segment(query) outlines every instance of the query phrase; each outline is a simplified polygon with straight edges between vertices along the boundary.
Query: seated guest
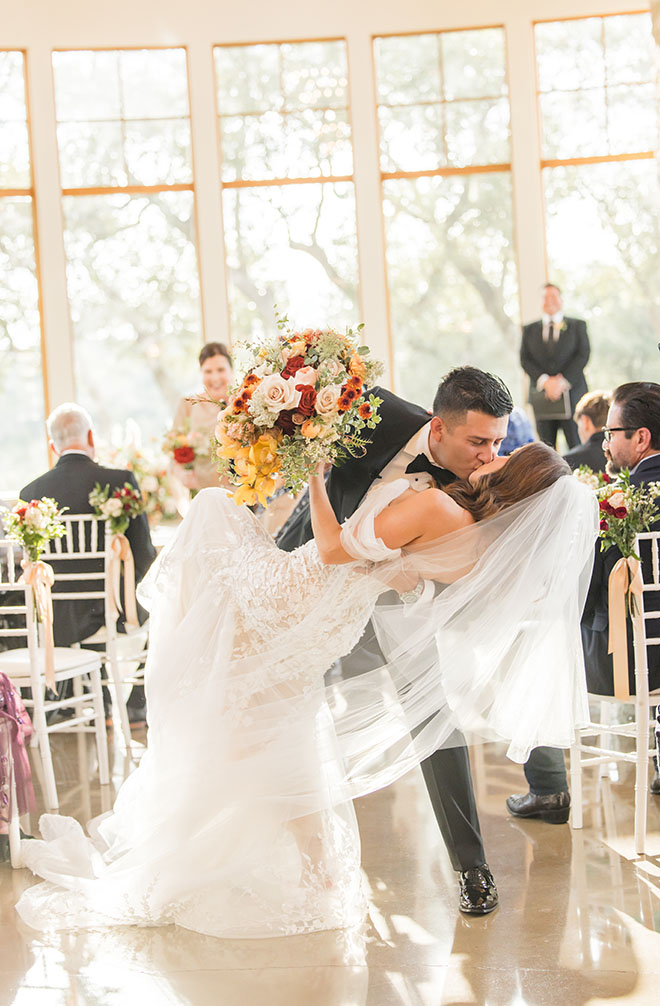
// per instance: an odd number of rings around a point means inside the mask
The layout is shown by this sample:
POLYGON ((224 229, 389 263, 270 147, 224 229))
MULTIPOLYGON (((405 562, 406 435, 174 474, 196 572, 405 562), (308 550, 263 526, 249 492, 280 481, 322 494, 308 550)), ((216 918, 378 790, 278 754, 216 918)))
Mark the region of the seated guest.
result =
MULTIPOLYGON (((27 501, 44 496, 54 498, 60 507, 67 507, 70 514, 89 514, 95 512, 88 498, 96 483, 103 487, 109 485, 111 491, 128 483, 140 491, 132 471, 102 467, 96 461, 92 421, 86 410, 74 403, 65 403, 56 408, 47 419, 47 427, 51 448, 59 458, 54 468, 36 478, 21 490, 20 498, 27 501)), ((56 646, 67 646, 87 639, 105 624, 104 603, 102 599, 59 601, 54 606, 54 638, 56 646)), ((142 514, 131 520, 126 533, 134 559, 136 584, 142 579, 156 556, 146 516, 142 514)), ((144 695, 142 687, 134 688, 128 702, 130 720, 138 722, 144 719, 144 695)), ((81 560, 82 566, 78 571, 102 569, 102 560, 81 560)), ((142 624, 148 614, 138 606, 138 616, 142 624)), ((74 560, 66 568, 71 572, 74 560)))
POLYGON ((606 423, 611 400, 611 393, 603 391, 593 391, 587 393, 580 398, 575 409, 574 418, 581 443, 567 452, 564 457, 572 469, 577 469, 584 464, 596 472, 604 472, 607 461, 603 449, 604 434, 602 429, 606 423))
POLYGON ((500 447, 499 454, 501 456, 509 455, 519 447, 535 441, 536 439, 533 426, 531 421, 525 410, 515 405, 509 417, 506 436, 500 447))
MULTIPOLYGON (((603 447, 607 460, 607 474, 617 476, 624 467, 629 469, 631 486, 660 481, 660 385, 652 382, 632 382, 615 389, 607 416, 603 447)), ((614 695, 614 686, 612 658, 608 651, 609 617, 608 585, 609 575, 622 553, 614 546, 602 553, 597 540, 592 575, 581 623, 581 627, 588 691, 593 694, 614 695)), ((529 788, 529 793, 510 796, 506 801, 509 812, 514 816, 540 818, 552 823, 565 823, 569 817, 570 800, 563 752, 555 748, 540 747, 532 751, 524 769, 529 788)), ((660 646, 648 646, 647 653, 650 690, 660 689, 660 646)), ((631 694, 635 693, 632 629, 628 621, 629 685, 631 694)), ((651 785, 651 792, 660 796, 660 777, 656 763, 656 773, 651 785)), ((660 610, 660 598, 651 601, 646 597, 645 610, 660 610)), ((660 530, 660 512, 652 530, 660 530)), ((660 746, 660 718, 656 738, 660 746)))

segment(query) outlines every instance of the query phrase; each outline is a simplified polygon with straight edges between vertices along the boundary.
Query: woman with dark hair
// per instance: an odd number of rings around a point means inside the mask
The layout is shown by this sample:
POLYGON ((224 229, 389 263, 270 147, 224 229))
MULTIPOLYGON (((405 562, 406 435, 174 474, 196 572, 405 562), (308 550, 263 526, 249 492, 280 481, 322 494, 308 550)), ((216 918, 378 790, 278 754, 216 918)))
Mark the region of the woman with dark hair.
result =
POLYGON ((94 824, 95 845, 73 819, 46 814, 39 823, 45 840, 24 843, 25 864, 49 882, 26 890, 17 907, 24 921, 37 928, 176 924, 218 937, 266 937, 350 926, 363 919, 359 838, 352 799, 389 784, 437 750, 480 738, 507 740, 509 757, 522 762, 537 743, 565 747, 588 715, 578 620, 598 523, 596 499, 549 447, 534 443, 482 467, 448 490, 411 487, 406 477, 376 487, 342 526, 335 517, 320 470, 309 482, 314 539, 289 553, 279 550, 252 514, 218 488, 200 492, 172 542, 163 550, 141 587, 140 598, 151 611, 151 642, 145 675, 150 725, 148 750, 120 791, 113 812, 94 824), (370 618, 377 636, 384 663, 359 675, 324 686, 326 668, 355 648, 370 618), (404 604, 396 590, 414 595, 404 604))
POLYGON ((216 469, 211 459, 210 442, 217 420, 218 411, 225 406, 230 384, 233 379, 232 359, 226 346, 219 342, 210 342, 203 346, 198 358, 203 389, 199 394, 183 397, 179 402, 175 411, 172 426, 173 431, 195 434, 203 452, 197 456, 192 468, 188 469, 173 461, 171 465, 171 474, 181 488, 176 494, 179 511, 185 513, 189 503, 190 490, 197 490, 207 487, 217 487, 220 483, 216 469))

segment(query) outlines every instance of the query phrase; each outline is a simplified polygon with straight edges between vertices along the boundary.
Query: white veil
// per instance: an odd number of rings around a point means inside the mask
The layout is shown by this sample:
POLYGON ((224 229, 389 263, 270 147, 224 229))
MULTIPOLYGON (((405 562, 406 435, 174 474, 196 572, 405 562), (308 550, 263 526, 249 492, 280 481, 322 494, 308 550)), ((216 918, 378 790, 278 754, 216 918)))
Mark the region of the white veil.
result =
POLYGON ((200 492, 174 540, 160 555, 139 594, 151 611, 151 640, 146 672, 149 744, 138 768, 123 785, 111 814, 93 823, 94 846, 73 819, 46 814, 39 823, 46 842, 24 842, 25 864, 50 882, 25 891, 17 907, 24 920, 37 928, 174 923, 218 936, 262 936, 344 926, 360 918, 359 841, 351 799, 391 783, 439 747, 482 739, 506 740, 510 756, 522 762, 536 744, 569 746, 575 724, 586 720, 588 710, 578 622, 588 583, 598 514, 592 493, 569 476, 491 520, 374 564, 373 514, 392 498, 393 485, 374 492, 345 528, 366 558, 342 566, 323 566, 313 541, 292 553, 280 552, 249 511, 237 507, 220 488, 200 492), (409 587, 421 577, 430 581, 419 602, 403 605, 391 585, 409 587), (349 675, 339 679, 324 672, 340 657, 349 675), (369 619, 375 632, 358 642, 369 619))

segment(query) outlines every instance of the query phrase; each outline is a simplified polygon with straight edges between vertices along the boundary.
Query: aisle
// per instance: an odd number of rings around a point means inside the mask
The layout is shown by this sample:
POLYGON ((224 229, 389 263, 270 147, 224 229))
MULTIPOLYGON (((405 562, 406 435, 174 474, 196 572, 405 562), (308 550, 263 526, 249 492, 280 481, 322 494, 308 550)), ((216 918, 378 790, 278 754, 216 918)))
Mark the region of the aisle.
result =
MULTIPOLYGON (((486 919, 469 919, 458 914, 455 879, 438 838, 420 775, 416 772, 390 789, 360 801, 358 809, 372 912, 363 933, 330 933, 268 941, 222 941, 170 927, 43 936, 20 925, 11 905, 32 879, 28 873, 0 865, 0 1004, 23 1006, 68 1006, 85 1004, 159 1006, 396 1006, 601 1006, 606 1003, 645 1006, 657 1002, 660 958, 660 799, 651 799, 652 857, 638 866, 628 860, 632 819, 630 786, 607 784, 603 809, 587 813, 584 832, 532 822, 518 823, 506 815, 503 797, 521 787, 522 773, 491 748, 476 770, 478 797, 490 863, 500 888, 501 908, 486 919)), ((84 782, 86 759, 73 737, 61 737, 57 771, 71 780, 64 811, 81 817, 103 809, 98 784, 84 782)), ((128 768, 116 751, 114 781, 118 784, 128 768)))

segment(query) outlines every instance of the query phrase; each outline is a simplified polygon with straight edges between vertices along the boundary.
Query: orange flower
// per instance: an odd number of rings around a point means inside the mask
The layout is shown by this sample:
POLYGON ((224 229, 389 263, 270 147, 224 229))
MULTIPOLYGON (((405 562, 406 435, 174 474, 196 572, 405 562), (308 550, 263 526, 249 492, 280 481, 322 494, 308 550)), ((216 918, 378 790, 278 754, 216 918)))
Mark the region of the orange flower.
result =
POLYGON ((371 417, 372 413, 372 407, 366 402, 364 402, 359 406, 358 413, 361 418, 365 420, 371 417))
POLYGON ((353 376, 358 377, 364 380, 366 373, 366 368, 363 359, 358 354, 354 352, 351 357, 349 363, 349 373, 353 376))

